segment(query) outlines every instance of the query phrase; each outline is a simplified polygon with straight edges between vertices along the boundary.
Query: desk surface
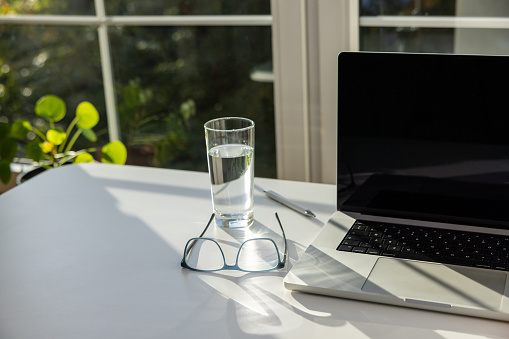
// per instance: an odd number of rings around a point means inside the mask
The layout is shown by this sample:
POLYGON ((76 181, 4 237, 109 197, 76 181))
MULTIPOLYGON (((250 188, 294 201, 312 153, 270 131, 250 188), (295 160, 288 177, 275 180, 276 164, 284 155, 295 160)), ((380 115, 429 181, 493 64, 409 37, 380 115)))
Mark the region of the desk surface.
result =
MULTIPOLYGON (((212 211, 208 175, 204 173, 126 166, 88 164, 65 167, 49 171, 0 196, 0 339, 27 338, 73 339, 78 338, 225 338, 264 337, 277 338, 442 338, 509 338, 509 323, 415 310, 287 291, 283 285, 284 271, 257 274, 192 272, 181 269, 180 262, 186 240, 200 234, 212 211)), ((289 258, 288 267, 292 266, 335 208, 335 186, 255 178, 255 219, 257 224, 277 231, 273 213, 278 211, 288 239, 289 258), (274 190, 309 208, 318 215, 315 219, 301 215, 265 197, 263 188, 274 190)))

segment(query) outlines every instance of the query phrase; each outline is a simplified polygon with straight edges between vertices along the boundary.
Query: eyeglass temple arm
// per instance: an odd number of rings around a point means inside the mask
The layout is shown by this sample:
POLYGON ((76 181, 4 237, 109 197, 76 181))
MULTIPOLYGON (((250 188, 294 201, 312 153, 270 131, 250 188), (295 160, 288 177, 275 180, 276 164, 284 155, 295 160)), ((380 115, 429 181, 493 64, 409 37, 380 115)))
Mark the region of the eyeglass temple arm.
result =
POLYGON ((205 228, 201 234, 199 235, 200 239, 204 235, 208 228, 215 216, 215 212, 214 214, 213 212, 205 228))
MULTIPOLYGON (((194 240, 193 243, 188 246, 184 255, 184 257, 181 263, 182 267, 184 265, 184 261, 185 257, 189 254, 191 250, 194 246, 196 244, 196 240, 194 240)), ((203 236, 207 230, 215 216, 215 215, 213 212, 205 228, 199 236, 199 238, 203 237, 203 236)))
POLYGON ((285 232, 282 225, 277 212, 276 211, 275 215, 282 232, 283 237, 285 246, 284 253, 284 257, 282 261, 283 264, 283 266, 286 261, 287 253, 287 241, 286 237, 285 232))

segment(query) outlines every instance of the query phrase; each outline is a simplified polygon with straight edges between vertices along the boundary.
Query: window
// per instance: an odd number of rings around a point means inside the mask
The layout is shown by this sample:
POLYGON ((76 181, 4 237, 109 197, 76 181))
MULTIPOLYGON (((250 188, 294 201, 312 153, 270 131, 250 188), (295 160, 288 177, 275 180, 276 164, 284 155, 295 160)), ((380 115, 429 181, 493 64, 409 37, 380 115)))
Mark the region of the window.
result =
POLYGON ((46 94, 56 94, 66 101, 69 119, 78 103, 85 100, 93 103, 101 114, 101 123, 96 130, 101 142, 111 139, 121 139, 128 148, 128 160, 129 164, 207 171, 203 126, 207 120, 221 116, 245 116, 256 122, 256 176, 276 177, 276 156, 273 83, 270 79, 272 59, 270 0, 264 0, 163 0, 140 1, 128 0, 105 1, 21 0, 0 1, 0 119, 8 120, 26 116, 36 125, 44 123, 34 118, 33 110, 36 100, 46 94))
POLYGON ((337 54, 349 50, 500 54, 509 54, 509 6, 506 0, 407 1, 387 0, 152 0, 148 1, 120 0, 71 1, 0 0, 0 119, 31 113, 35 99, 49 92, 62 96, 71 110, 82 100, 92 101, 103 114, 102 138, 121 138, 129 144, 132 163, 174 168, 206 170, 203 140, 203 123, 209 118, 230 115, 251 116, 257 124, 257 176, 331 183, 336 181, 337 54))
POLYGON ((359 50, 376 51, 425 52, 477 54, 509 54, 509 3, 505 0, 458 0, 454 1, 446 0, 423 1, 419 0, 402 1, 396 0, 325 0, 321 1, 302 1, 306 19, 308 44, 305 52, 307 63, 307 78, 309 101, 307 107, 309 111, 310 146, 312 157, 308 163, 311 170, 310 180, 331 183, 335 183, 336 169, 336 139, 337 55, 342 51, 354 51, 359 50))
POLYGON ((444 1, 422 1, 418 0, 408 1, 369 0, 360 1, 360 50, 367 50, 407 52, 482 54, 509 54, 509 2, 502 0, 488 0, 484 1, 468 0, 444 1))

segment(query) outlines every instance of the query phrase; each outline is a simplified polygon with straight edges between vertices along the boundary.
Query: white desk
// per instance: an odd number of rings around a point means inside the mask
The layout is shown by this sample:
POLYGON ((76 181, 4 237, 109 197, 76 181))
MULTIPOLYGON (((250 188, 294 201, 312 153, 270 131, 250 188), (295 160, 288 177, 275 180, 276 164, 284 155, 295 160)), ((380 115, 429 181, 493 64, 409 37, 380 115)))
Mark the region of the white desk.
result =
MULTIPOLYGON (((430 339, 453 338, 509 338, 509 323, 463 317, 292 292, 285 289, 282 281, 286 271, 261 274, 202 273, 183 270, 179 265, 186 240, 200 234, 211 213, 211 203, 208 174, 138 167, 88 164, 51 170, 0 196, 0 338, 72 339, 77 338, 237 338, 258 337, 283 338, 423 338, 430 339)), ((335 186, 256 178, 255 218, 259 225, 278 230, 273 213, 278 212, 286 232, 289 248, 289 268, 294 263, 335 208, 335 186), (262 188, 268 188, 293 199, 317 213, 316 219, 303 216, 265 197, 262 188)))

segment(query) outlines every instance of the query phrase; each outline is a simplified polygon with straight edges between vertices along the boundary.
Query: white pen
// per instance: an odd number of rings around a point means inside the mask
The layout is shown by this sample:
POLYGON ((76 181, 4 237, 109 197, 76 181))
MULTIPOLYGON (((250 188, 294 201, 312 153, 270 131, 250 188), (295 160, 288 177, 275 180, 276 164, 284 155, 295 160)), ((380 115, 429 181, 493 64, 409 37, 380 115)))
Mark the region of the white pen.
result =
POLYGON ((316 217, 316 216, 313 212, 308 209, 306 209, 282 196, 272 191, 263 189, 265 190, 264 191, 267 195, 270 198, 304 215, 312 217, 316 217))

